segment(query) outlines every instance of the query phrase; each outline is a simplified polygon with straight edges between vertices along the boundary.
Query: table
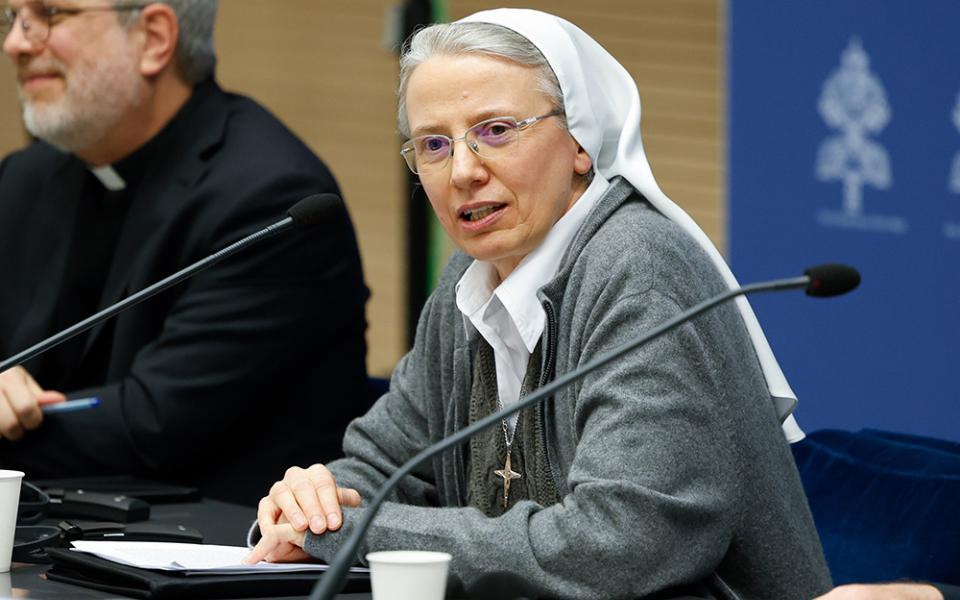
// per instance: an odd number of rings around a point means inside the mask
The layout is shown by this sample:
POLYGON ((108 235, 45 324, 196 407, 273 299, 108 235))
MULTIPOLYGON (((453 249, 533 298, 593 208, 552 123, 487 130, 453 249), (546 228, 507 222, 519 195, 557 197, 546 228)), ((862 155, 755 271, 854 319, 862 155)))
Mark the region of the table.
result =
MULTIPOLYGON (((152 505, 150 520, 193 527, 203 534, 205 543, 228 545, 244 545, 246 530, 256 517, 256 508, 226 503, 205 498, 201 502, 152 505)), ((81 600, 90 599, 123 598, 95 590, 46 580, 40 577, 48 566, 14 563, 10 574, 0 574, 0 599, 11 597, 46 600, 68 598, 81 600)), ((342 594, 337 596, 337 600, 370 600, 370 594, 342 594)))

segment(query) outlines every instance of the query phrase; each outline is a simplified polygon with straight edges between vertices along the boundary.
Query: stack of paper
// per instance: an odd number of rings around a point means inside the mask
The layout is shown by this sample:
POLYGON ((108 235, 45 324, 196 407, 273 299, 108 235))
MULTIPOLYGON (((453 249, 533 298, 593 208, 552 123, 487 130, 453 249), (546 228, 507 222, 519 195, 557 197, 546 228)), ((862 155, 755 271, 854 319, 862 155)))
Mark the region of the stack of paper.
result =
MULTIPOLYGON (((268 572, 323 571, 329 567, 325 564, 305 563, 273 563, 263 562, 253 565, 242 565, 241 560, 250 552, 247 547, 181 543, 122 541, 72 541, 75 550, 92 554, 117 563, 140 568, 181 572, 185 574, 234 574, 268 572)), ((353 567, 352 572, 370 572, 367 568, 353 567)))

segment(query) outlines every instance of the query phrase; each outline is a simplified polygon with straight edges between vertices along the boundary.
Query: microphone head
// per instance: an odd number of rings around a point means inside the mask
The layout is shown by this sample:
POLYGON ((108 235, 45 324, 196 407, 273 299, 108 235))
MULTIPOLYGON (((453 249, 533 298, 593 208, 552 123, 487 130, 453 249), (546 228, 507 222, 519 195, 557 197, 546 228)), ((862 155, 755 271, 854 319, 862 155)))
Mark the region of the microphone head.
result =
POLYGON ((303 198, 288 210, 287 215, 292 218, 294 226, 300 229, 310 228, 323 222, 341 210, 342 199, 337 195, 330 193, 320 193, 303 198))
POLYGON ((853 290, 859 285, 861 278, 857 270, 847 265, 839 264, 825 264, 808 268, 804 273, 811 279, 806 289, 807 295, 818 297, 830 297, 844 294, 853 290))

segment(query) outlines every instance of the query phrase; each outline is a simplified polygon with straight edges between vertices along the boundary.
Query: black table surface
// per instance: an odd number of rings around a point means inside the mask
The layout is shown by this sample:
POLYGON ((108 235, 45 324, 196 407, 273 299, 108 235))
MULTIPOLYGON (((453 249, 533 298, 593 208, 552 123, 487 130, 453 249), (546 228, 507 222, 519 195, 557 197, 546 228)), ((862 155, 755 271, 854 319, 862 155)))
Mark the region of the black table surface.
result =
MULTIPOLYGON (((245 545, 246 530, 256 517, 255 507, 240 506, 209 499, 205 499, 199 502, 155 505, 151 507, 151 521, 194 527, 204 535, 204 543, 239 546, 245 545)), ((56 599, 70 598, 87 599, 126 598, 95 590, 47 580, 42 577, 48 566, 19 563, 13 563, 10 574, 0 574, 0 599, 5 598, 4 594, 9 587, 13 598, 56 599)), ((370 600, 370 594, 342 594, 337 596, 337 600, 370 600)))

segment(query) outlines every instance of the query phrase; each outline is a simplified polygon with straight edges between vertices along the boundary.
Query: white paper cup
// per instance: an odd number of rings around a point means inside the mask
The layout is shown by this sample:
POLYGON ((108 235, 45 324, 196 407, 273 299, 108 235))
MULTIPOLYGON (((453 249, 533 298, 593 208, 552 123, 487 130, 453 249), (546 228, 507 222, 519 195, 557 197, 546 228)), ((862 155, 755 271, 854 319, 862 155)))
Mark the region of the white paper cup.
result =
POLYGON ((450 554, 439 552, 417 551, 385 551, 369 553, 365 556, 371 570, 371 584, 373 600, 444 600, 449 563, 452 558, 450 554))
POLYGON ((10 569, 12 552, 15 534, 16 523, 19 501, 21 481, 24 476, 24 472, 7 470, 0 470, 0 573, 7 573, 10 569))

